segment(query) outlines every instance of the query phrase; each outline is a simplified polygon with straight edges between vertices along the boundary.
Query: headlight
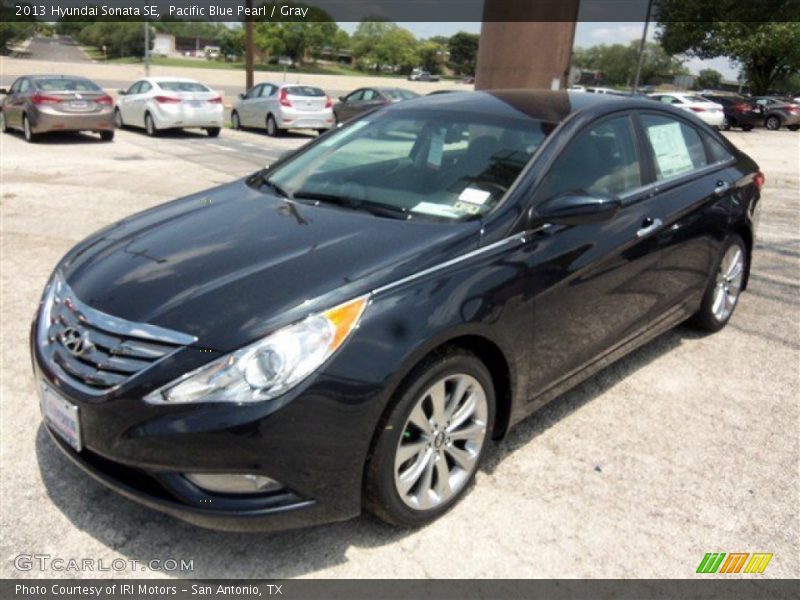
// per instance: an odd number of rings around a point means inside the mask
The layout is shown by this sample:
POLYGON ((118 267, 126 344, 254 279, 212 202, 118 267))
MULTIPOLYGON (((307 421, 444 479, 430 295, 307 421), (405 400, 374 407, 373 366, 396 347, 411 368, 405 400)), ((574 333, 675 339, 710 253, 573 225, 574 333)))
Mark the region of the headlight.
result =
POLYGON ((258 341, 186 375, 145 397, 145 401, 152 404, 169 404, 207 402, 222 402, 245 403, 272 399, 291 389, 323 364, 341 345, 357 325, 367 303, 369 295, 365 295, 281 329, 258 341))

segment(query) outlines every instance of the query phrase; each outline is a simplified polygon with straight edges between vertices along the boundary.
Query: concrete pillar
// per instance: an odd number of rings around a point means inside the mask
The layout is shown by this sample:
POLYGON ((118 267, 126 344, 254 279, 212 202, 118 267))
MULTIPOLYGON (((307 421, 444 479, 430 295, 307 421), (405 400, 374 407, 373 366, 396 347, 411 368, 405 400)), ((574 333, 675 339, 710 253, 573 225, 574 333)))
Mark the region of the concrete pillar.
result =
POLYGON ((580 0, 561 0, 557 3, 549 2, 485 0, 476 72, 475 89, 529 88, 552 89, 555 85, 560 89, 567 87, 572 49, 580 0))

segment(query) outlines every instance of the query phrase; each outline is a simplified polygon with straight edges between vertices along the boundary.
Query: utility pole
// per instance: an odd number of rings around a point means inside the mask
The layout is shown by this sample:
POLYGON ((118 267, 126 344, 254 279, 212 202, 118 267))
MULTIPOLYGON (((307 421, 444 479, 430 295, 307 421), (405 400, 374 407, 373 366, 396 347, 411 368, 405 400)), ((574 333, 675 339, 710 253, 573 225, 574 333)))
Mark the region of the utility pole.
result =
POLYGON ((648 0, 646 15, 644 24, 642 37, 640 42, 637 68, 633 88, 633 92, 636 93, 639 87, 641 72, 643 64, 646 40, 652 7, 652 0, 648 0))
POLYGON ((247 9, 247 15, 245 22, 245 59, 246 81, 245 89, 248 90, 254 86, 254 66, 253 23, 251 14, 252 10, 252 0, 246 0, 245 5, 247 9))
POLYGON ((145 77, 149 77, 150 72, 149 47, 150 43, 149 26, 148 22, 145 19, 144 24, 144 63, 145 77))

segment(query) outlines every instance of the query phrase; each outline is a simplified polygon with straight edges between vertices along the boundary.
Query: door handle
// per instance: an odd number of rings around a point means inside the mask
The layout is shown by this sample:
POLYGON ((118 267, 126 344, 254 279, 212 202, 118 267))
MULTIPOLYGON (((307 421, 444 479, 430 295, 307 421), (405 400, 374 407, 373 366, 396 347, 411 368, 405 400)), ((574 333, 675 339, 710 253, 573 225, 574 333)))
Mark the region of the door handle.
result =
POLYGON ((731 188, 731 184, 726 181, 720 180, 716 182, 716 186, 714 189, 714 194, 718 196, 722 196, 731 188))
POLYGON ((648 217, 643 221, 642 226, 637 232, 637 237, 640 238, 644 237, 655 231, 661 227, 663 223, 661 219, 648 217))

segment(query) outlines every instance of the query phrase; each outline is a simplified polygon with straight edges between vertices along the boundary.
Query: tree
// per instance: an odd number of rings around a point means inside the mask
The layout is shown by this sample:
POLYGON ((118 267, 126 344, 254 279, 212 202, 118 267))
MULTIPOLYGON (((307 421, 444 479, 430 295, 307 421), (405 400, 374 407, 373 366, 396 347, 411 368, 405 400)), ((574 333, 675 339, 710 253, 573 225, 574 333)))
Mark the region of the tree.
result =
MULTIPOLYGON (((602 72, 604 81, 609 84, 619 86, 630 86, 634 81, 638 58, 639 41, 634 41, 627 45, 620 44, 604 45, 599 45, 587 48, 576 48, 573 54, 573 64, 580 68, 596 70, 602 72)), ((659 44, 649 42, 645 45, 641 76, 641 83, 656 84, 669 81, 677 75, 686 73, 686 69, 682 65, 681 61, 667 54, 659 44)))
MULTIPOLYGON (((122 21, 118 22, 106 21, 96 21, 80 30, 77 36, 79 42, 85 45, 101 48, 105 45, 108 57, 126 57, 131 56, 142 57, 144 53, 144 28, 141 22, 122 21)), ((152 49, 153 36, 151 31, 150 44, 152 49)))
POLYGON ((450 65, 457 74, 464 75, 474 75, 476 69, 478 48, 479 44, 479 35, 465 32, 458 32, 449 38, 450 65))
POLYGON ((386 68, 397 71, 406 72, 418 64, 420 58, 417 49, 417 41, 413 34, 409 31, 400 27, 393 23, 384 21, 362 21, 357 28, 351 39, 351 50, 356 57, 361 68, 365 68, 380 71, 386 68))
POLYGON ((447 50, 447 46, 432 40, 424 40, 419 43, 417 50, 420 60, 420 64, 423 69, 435 74, 440 72, 440 67, 442 58, 447 50))
POLYGON ((792 0, 761 0, 754 2, 717 1, 699 4, 694 0, 658 0, 655 9, 656 19, 662 23, 657 35, 665 49, 671 53, 683 53, 705 59, 724 56, 741 63, 753 94, 766 94, 779 80, 784 80, 800 70, 800 23, 796 22, 796 2, 792 0), (763 22, 767 17, 771 21, 763 22))
POLYGON ((294 63, 301 63, 304 59, 306 49, 320 48, 334 38, 338 29, 337 25, 332 21, 306 22, 258 22, 254 24, 254 42, 256 46, 274 55, 290 57, 294 63))
POLYGON ((719 89, 723 77, 721 73, 713 69, 702 69, 699 73, 695 83, 696 88, 701 90, 706 89, 719 89))
POLYGON ((0 23, 0 49, 7 50, 7 46, 12 43, 23 40, 33 35, 34 29, 34 24, 29 22, 14 22, 2 20, 0 23))
POLYGON ((245 48, 245 33, 244 28, 240 27, 232 28, 224 27, 218 38, 221 56, 228 60, 230 56, 236 59, 244 54, 245 48))

